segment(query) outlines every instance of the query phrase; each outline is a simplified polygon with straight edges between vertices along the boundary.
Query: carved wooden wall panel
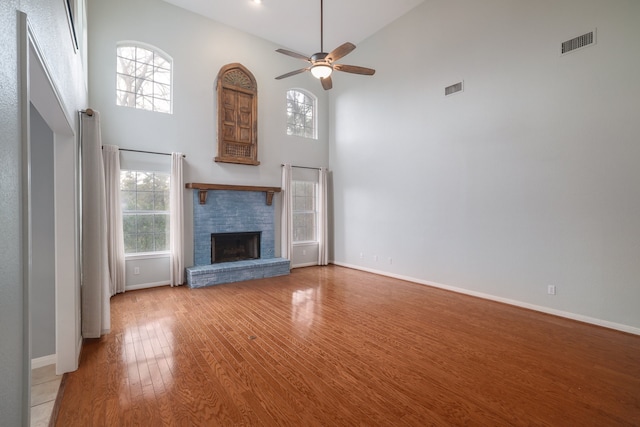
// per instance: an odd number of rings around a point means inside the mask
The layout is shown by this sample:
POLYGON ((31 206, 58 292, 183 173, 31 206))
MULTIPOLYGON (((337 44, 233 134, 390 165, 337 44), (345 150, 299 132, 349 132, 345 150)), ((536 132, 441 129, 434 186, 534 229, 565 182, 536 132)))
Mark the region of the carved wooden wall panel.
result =
POLYGON ((214 161, 219 162, 235 163, 253 165, 258 165, 257 154, 257 87, 255 79, 251 72, 239 63, 235 63, 222 66, 217 78, 218 112, 218 154, 214 161))

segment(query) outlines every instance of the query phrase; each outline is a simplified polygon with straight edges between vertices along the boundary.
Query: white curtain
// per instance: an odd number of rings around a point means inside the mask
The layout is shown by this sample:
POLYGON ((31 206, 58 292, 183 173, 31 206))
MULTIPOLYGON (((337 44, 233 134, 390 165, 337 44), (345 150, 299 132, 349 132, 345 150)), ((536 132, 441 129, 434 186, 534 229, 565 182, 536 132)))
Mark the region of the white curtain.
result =
POLYGON ((170 264, 171 286, 177 286, 184 284, 184 267, 183 214, 183 196, 184 192, 183 171, 183 154, 173 152, 171 156, 170 195, 170 264))
POLYGON ((327 169, 323 167, 319 169, 318 190, 318 265, 328 265, 328 223, 327 200, 327 169))
POLYGON ((282 166, 282 186, 281 197, 282 201, 281 212, 281 257, 291 260, 292 250, 293 231, 292 208, 292 167, 289 163, 282 166))
POLYGON ((82 185, 82 234, 81 238, 82 246, 82 337, 87 338, 97 338, 110 331, 110 282, 108 260, 105 182, 104 167, 102 158, 100 124, 99 113, 95 110, 93 116, 81 113, 82 185))
POLYGON ((120 163, 119 148, 114 145, 103 145, 102 149, 105 177, 105 184, 106 206, 108 263, 110 276, 110 295, 125 292, 125 260, 122 215, 120 192, 120 163))

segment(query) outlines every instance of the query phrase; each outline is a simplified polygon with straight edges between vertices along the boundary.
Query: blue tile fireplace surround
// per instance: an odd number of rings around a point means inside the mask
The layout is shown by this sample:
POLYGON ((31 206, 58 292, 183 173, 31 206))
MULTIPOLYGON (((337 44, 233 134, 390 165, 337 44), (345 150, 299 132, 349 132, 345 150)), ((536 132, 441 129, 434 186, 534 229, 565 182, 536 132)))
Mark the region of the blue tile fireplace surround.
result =
POLYGON ((209 190, 203 205, 198 191, 193 191, 194 239, 194 261, 195 265, 186 269, 188 287, 195 288, 261 278, 286 275, 290 272, 290 260, 275 257, 275 206, 265 203, 265 193, 260 191, 209 190), (212 246, 212 233, 240 233, 242 232, 260 232, 260 258, 218 263, 212 264, 211 250, 212 246))

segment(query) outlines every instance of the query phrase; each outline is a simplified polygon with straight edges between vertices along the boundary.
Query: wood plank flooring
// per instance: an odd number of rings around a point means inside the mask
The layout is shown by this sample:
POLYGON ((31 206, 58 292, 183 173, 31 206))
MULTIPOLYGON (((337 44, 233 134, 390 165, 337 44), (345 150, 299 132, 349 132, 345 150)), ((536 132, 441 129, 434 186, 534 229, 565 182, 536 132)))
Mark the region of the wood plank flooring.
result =
POLYGON ((288 276, 196 289, 163 287, 120 294, 112 299, 112 332, 99 340, 85 340, 79 371, 69 374, 56 426, 387 426, 468 425, 515 426, 523 425, 580 426, 640 425, 640 337, 497 303, 336 266, 296 269, 288 276))

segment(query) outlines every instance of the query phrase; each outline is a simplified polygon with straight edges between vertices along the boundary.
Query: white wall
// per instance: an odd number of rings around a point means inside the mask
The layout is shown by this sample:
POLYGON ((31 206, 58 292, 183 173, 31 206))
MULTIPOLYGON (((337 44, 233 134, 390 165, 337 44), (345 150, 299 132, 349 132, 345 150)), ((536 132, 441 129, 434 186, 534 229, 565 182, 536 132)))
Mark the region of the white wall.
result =
POLYGON ((3 386, 0 390, 0 424, 4 426, 19 426, 26 422, 25 404, 28 400, 28 392, 25 388, 25 371, 29 365, 30 353, 24 343, 29 337, 23 326, 25 299, 23 269, 25 261, 22 255, 22 222, 21 201, 24 184, 21 177, 21 150, 22 134, 20 118, 19 43, 18 11, 26 11, 53 76, 53 80, 63 98, 68 115, 74 117, 74 111, 85 106, 86 97, 81 62, 71 47, 70 37, 63 2, 58 0, 3 0, 0 4, 0 79, 0 142, 0 209, 2 213, 0 224, 0 255, 2 259, 0 266, 0 339, 0 376, 3 380, 3 386))
MULTIPOLYGON (((319 167, 328 165, 327 97, 318 82, 307 73, 277 82, 274 77, 300 67, 300 62, 276 53, 278 46, 178 8, 159 0, 106 1, 90 0, 88 6, 90 58, 90 105, 101 112, 103 142, 124 148, 165 152, 179 151, 185 153, 185 182, 195 182, 249 185, 280 186, 281 163, 319 167), (240 62, 254 74, 258 85, 258 149, 260 166, 251 166, 216 163, 212 160, 217 154, 216 131, 215 79, 221 67, 234 62, 240 62), (115 58, 116 42, 132 40, 154 45, 170 55, 174 61, 173 93, 174 103, 172 115, 144 111, 115 106, 115 58), (319 141, 312 141, 285 135, 285 91, 292 87, 304 88, 318 96, 320 108, 319 141)), ((192 190, 185 190, 185 225, 186 267, 193 264, 192 190)), ((274 200, 278 207, 281 201, 278 195, 274 200)))
POLYGON ((333 171, 334 240, 333 258, 336 262, 449 286, 613 326, 640 331, 640 243, 640 143, 640 57, 637 44, 640 39, 640 2, 624 0, 558 0, 554 1, 472 0, 430 0, 359 45, 349 62, 378 69, 374 78, 340 75, 332 92, 332 129, 330 166, 333 171), (597 45, 560 57, 560 43, 597 28, 597 45), (464 92, 445 98, 444 87, 465 80, 464 92), (547 295, 547 285, 557 285, 557 296, 547 295))

